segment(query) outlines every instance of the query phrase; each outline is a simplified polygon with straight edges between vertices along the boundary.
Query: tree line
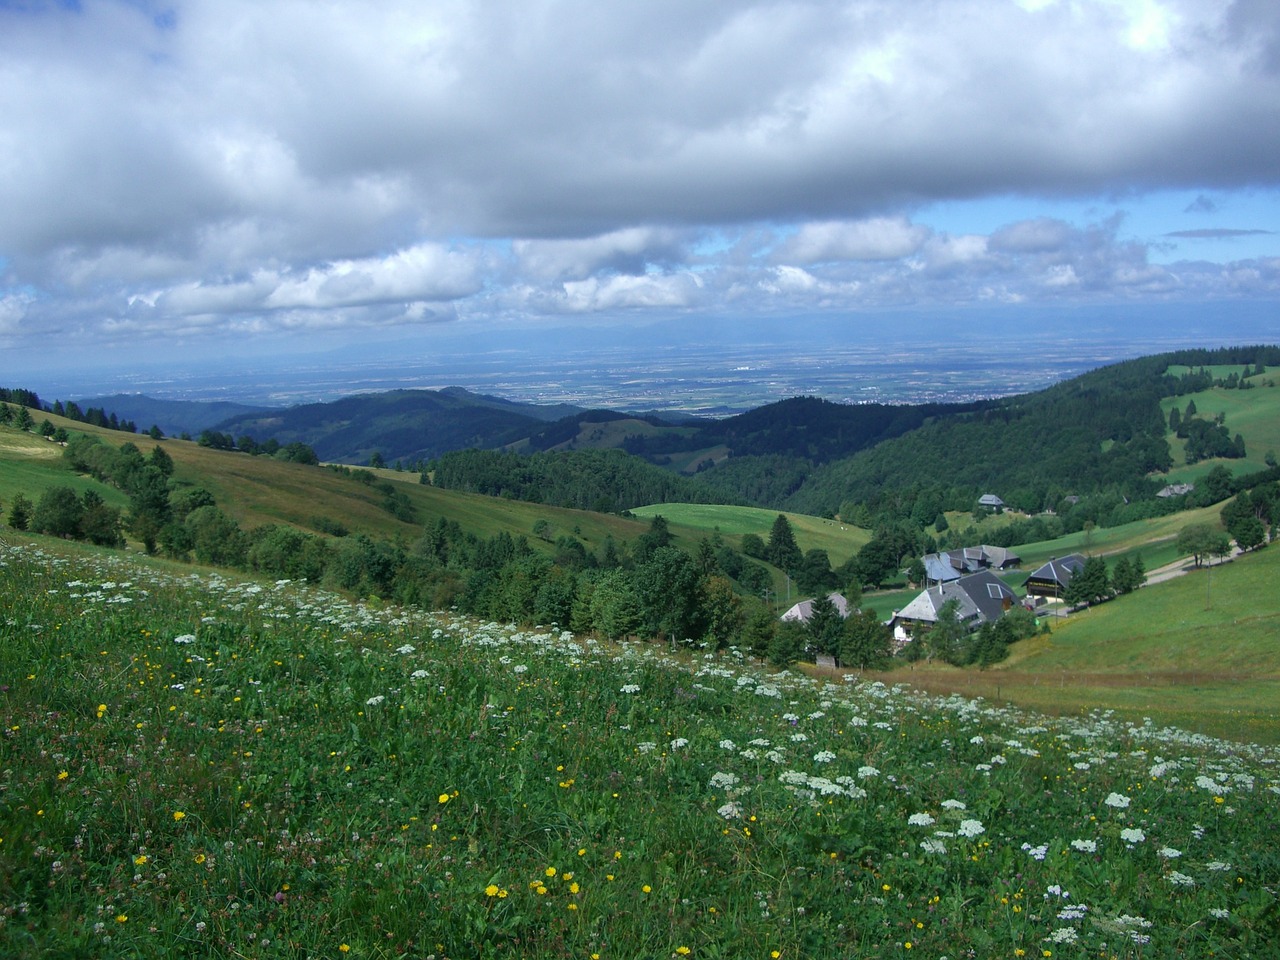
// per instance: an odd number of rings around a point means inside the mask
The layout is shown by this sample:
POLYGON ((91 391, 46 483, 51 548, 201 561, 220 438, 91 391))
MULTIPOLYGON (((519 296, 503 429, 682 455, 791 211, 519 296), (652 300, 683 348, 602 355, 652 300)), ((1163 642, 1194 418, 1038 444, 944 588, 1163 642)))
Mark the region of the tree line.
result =
POLYGON ((422 476, 423 482, 445 489, 605 513, 618 513, 647 504, 664 502, 721 503, 717 496, 694 485, 690 479, 647 463, 620 450, 598 449, 537 453, 529 455, 471 449, 448 453, 429 462, 422 476))

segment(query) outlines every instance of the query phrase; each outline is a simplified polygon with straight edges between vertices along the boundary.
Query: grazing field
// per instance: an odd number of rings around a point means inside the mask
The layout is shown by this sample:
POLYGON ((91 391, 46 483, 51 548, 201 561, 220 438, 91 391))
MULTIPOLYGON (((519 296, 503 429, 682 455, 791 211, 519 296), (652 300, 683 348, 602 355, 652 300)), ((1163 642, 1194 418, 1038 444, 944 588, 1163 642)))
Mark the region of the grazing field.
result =
MULTIPOLYGON (((1171 482, 1193 482, 1208 472, 1214 465, 1223 464, 1234 474, 1266 469, 1266 453, 1280 454, 1280 387, 1264 385, 1280 379, 1280 373, 1269 371, 1249 380, 1257 386, 1249 390, 1215 388, 1164 400, 1160 403, 1166 419, 1174 405, 1184 411, 1191 400, 1195 402, 1198 417, 1209 420, 1220 414, 1224 415, 1226 428, 1231 436, 1241 434, 1245 440, 1247 456, 1244 460, 1210 460, 1190 466, 1184 465, 1185 442, 1169 433, 1168 438, 1175 465, 1168 475, 1171 482)), ((1214 370, 1214 376, 1225 376, 1232 372, 1240 372, 1239 368, 1224 368, 1225 372, 1214 370)))
MULTIPOLYGON (((590 551, 599 550, 609 535, 620 541, 636 537, 647 528, 647 522, 616 516, 448 491, 420 484, 418 473, 352 468, 347 472, 202 447, 193 441, 153 438, 104 429, 50 415, 49 420, 73 433, 92 435, 113 448, 132 442, 146 455, 158 445, 175 461, 174 481, 178 488, 202 487, 209 491, 222 509, 247 531, 266 524, 286 524, 313 531, 319 518, 340 522, 354 533, 410 544, 442 516, 484 539, 502 532, 528 537, 535 548, 551 549, 532 534, 540 520, 551 539, 564 533, 579 538, 590 551), (377 483, 390 484, 412 504, 415 522, 402 521, 386 508, 387 494, 377 483)), ((62 447, 35 435, 0 427, 0 503, 6 513, 14 495, 22 493, 35 503, 49 486, 67 486, 79 492, 94 489, 108 505, 127 509, 128 497, 114 487, 75 473, 62 461, 62 447)), ((682 540, 681 545, 691 549, 697 538, 682 540)))
POLYGON ((708 533, 718 532, 728 540, 752 532, 767 541, 773 524, 780 513, 784 513, 791 525, 797 544, 801 550, 826 549, 833 566, 839 566, 855 554, 870 538, 870 533, 864 529, 825 518, 760 508, 720 505, 668 503, 651 505, 631 510, 632 515, 645 518, 660 514, 674 527, 683 527, 708 533))
POLYGON ((1273 957, 1280 876, 1280 754, 1265 747, 1228 743, 1100 713, 1056 719, 957 697, 931 698, 881 683, 829 682, 759 669, 735 654, 621 645, 346 600, 290 583, 263 583, 6 534, 0 555, 0 955, 15 960, 50 957, 612 958, 1085 957, 1273 957))

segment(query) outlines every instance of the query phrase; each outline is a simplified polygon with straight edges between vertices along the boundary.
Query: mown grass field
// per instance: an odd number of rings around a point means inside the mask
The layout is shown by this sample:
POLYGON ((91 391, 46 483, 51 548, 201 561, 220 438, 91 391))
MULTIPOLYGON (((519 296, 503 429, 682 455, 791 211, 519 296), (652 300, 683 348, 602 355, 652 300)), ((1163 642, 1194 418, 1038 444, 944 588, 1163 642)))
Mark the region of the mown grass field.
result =
POLYGON ((1224 743, 1096 713, 1056 719, 956 697, 932 698, 880 683, 825 682, 759 669, 734 654, 594 641, 346 600, 289 583, 266 583, 7 534, 0 539, 0 952, 13 960, 53 957, 609 958, 1088 957, 1266 957, 1274 954, 1280 874, 1280 754, 1262 747, 1224 743))
MULTIPOLYGON (((1247 456, 1244 460, 1211 460, 1189 466, 1185 465, 1185 442, 1169 433, 1167 437, 1175 465, 1168 475, 1170 482, 1194 482, 1205 475, 1214 465, 1222 463, 1235 474, 1266 469, 1265 457, 1268 452, 1280 455, 1280 386, 1263 386, 1268 382, 1280 381, 1280 373, 1268 371, 1249 380, 1257 386, 1250 390, 1230 390, 1216 388, 1162 401, 1161 406, 1167 420, 1173 405, 1184 411, 1190 401, 1194 401, 1199 418, 1210 419, 1221 413, 1225 416, 1225 425, 1230 435, 1240 434, 1245 440, 1247 456)), ((1214 376, 1225 376, 1231 372, 1240 372, 1240 368, 1224 368, 1214 376)))
POLYGON ((742 534, 753 533, 767 541, 773 524, 780 512, 787 517, 798 545, 803 552, 812 549, 826 549, 833 566, 838 566, 853 556, 870 538, 870 531, 829 519, 760 508, 719 505, 670 503, 650 505, 632 510, 635 516, 647 518, 660 514, 672 525, 707 534, 718 532, 728 541, 739 542, 742 534))

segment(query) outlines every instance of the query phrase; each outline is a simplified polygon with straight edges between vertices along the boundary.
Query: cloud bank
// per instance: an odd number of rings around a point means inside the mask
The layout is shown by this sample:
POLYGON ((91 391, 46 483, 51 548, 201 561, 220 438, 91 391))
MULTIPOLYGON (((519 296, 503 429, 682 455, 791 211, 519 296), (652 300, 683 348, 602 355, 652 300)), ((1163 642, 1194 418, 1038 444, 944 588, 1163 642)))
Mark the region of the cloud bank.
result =
POLYGON ((1233 221, 1258 204, 1280 210, 1280 7, 1265 0, 751 0, 723 5, 651 0, 526 0, 350 3, 109 0, 0 4, 0 339, 13 346, 56 334, 81 340, 444 322, 534 323, 547 318, 826 311, 908 304, 1024 303, 1277 297, 1280 267, 1272 223, 1233 221), (997 223, 957 228, 933 219, 939 203, 980 203, 988 197, 1019 208, 997 223), (1135 235, 1124 216, 1133 199, 1160 193, 1181 197, 1163 228, 1135 235), (1194 243, 1250 241, 1249 250, 1201 257, 1194 243), (1067 218, 1055 212, 1065 200, 1088 212, 1067 218))

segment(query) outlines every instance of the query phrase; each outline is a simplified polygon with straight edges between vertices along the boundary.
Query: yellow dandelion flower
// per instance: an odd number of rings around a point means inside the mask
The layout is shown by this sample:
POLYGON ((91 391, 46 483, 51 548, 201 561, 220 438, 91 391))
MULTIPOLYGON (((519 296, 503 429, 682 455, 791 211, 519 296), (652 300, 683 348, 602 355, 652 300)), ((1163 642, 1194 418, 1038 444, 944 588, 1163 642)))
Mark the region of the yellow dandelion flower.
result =
POLYGON ((690 948, 683 945, 676 948, 676 953, 682 956, 687 956, 692 952, 690 948))
POLYGON ((148 861, 148 855, 139 855, 134 858, 135 865, 145 865, 148 861))
POLYGON ((548 866, 544 872, 546 877, 551 878, 555 877, 557 872, 556 868, 552 866, 548 866))
POLYGON ((115 918, 116 922, 122 924, 128 921, 128 916, 125 914, 118 914, 115 918))
POLYGON ((202 864, 206 862, 206 855, 203 853, 198 853, 193 859, 196 864, 202 864))
POLYGON ((651 886, 647 884, 642 886, 642 893, 647 894, 651 892, 651 886))
POLYGON ((447 793, 443 793, 439 795, 438 800, 439 804, 446 804, 450 799, 450 795, 447 793))
POLYGON ((576 882, 572 882, 569 888, 571 894, 576 894, 580 892, 580 885, 576 882))
POLYGON ((69 776, 68 771, 64 770, 57 774, 57 779, 60 781, 66 780, 69 776))
POLYGON ((342 943, 338 948, 340 952, 345 953, 349 952, 351 948, 348 944, 342 943))
POLYGON ((500 888, 494 884, 490 884, 485 889, 486 896, 493 897, 497 896, 500 888))
POLYGON ((173 811, 173 818, 175 822, 183 820, 186 816, 185 812, 181 811, 173 811))

